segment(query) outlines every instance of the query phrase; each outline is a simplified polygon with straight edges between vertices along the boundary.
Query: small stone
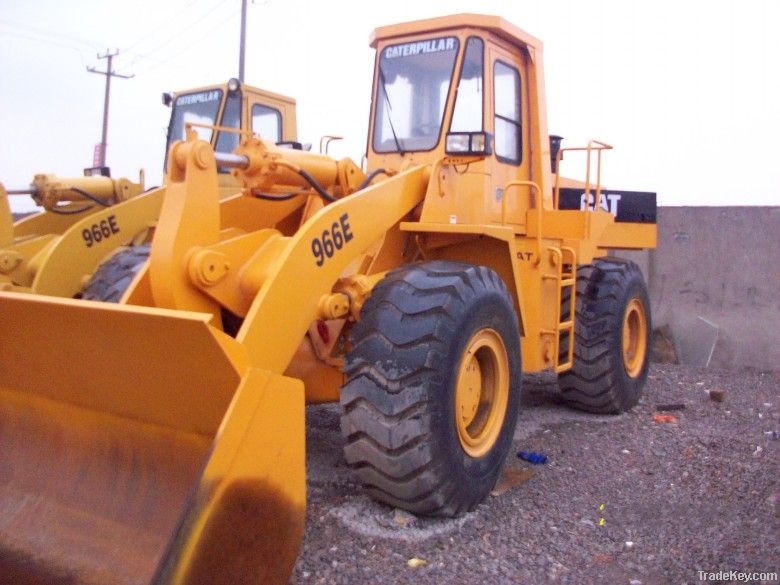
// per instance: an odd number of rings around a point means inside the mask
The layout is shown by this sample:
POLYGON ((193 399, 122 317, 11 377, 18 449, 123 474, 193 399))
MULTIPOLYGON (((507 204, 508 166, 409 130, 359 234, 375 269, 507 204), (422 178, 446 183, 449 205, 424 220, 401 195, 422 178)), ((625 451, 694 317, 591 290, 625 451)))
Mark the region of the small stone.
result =
POLYGON ((632 541, 627 541, 624 543, 625 545, 626 550, 630 551, 631 549, 632 551, 635 546, 635 543, 632 541))
POLYGON ((759 455, 763 450, 764 449, 760 446, 759 447, 758 445, 753 453, 753 457, 758 457, 759 455))
POLYGON ((406 527, 412 525, 416 522, 417 518, 412 514, 404 510, 396 508, 393 512, 393 522, 398 526, 402 527, 406 527))
POLYGON ((630 454, 630 451, 628 449, 624 449, 620 452, 623 454, 630 454))
POLYGON ((641 580, 636 579, 632 579, 629 581, 629 585, 643 585, 641 580))
POLYGON ((678 418, 673 415, 661 414, 654 414, 652 417, 652 421, 655 423, 672 423, 674 424, 678 422, 678 418))
POLYGON ((725 397, 725 391, 719 388, 715 388, 717 389, 712 389, 708 391, 709 397, 712 401, 719 402, 723 402, 725 397))
POLYGON ((308 571, 304 571, 302 572, 302 576, 304 579, 308 579, 311 575, 312 574, 308 571))
POLYGON ((428 563, 426 560, 414 557, 407 560, 407 566, 413 569, 419 568, 424 566, 428 563))
POLYGON ((615 559, 614 556, 607 554, 598 552, 594 554, 594 559, 598 562, 602 564, 609 565, 613 564, 615 559))

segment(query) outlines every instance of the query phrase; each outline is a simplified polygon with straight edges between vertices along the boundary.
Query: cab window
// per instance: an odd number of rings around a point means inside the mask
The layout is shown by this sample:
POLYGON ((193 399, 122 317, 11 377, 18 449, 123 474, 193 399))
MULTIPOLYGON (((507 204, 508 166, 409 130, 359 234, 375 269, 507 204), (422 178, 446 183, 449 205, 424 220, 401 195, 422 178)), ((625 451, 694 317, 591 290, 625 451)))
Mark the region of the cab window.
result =
MULTIPOLYGON (((226 101, 220 126, 231 128, 240 129, 241 123, 241 102, 242 98, 240 92, 228 94, 226 101)), ((215 148, 216 152, 230 153, 238 146, 240 138, 240 134, 236 132, 231 132, 221 131, 218 136, 215 148)))
POLYGON ((281 114, 278 110, 262 104, 253 104, 251 112, 251 118, 252 132, 264 139, 279 143, 282 139, 281 130, 281 114))
POLYGON ((450 130, 452 132, 478 132, 483 130, 483 60, 484 44, 482 40, 476 37, 470 37, 467 42, 460 78, 457 88, 457 93, 450 130))
POLYGON ((458 39, 454 37, 437 37, 388 46, 381 50, 378 61, 378 82, 373 123, 373 146, 375 151, 381 153, 432 150, 438 143, 447 96, 459 47, 458 39))
POLYGON ((193 128, 200 139, 210 142, 212 138, 212 129, 203 126, 213 126, 216 122, 216 118, 223 94, 218 88, 200 92, 185 94, 177 96, 173 105, 168 131, 166 153, 175 141, 185 140, 185 128, 188 123, 199 124, 193 128))
POLYGON ((520 76, 518 70, 500 61, 496 61, 494 68, 494 109, 495 115, 494 124, 495 135, 494 139, 496 156, 500 161, 515 164, 519 164, 522 158, 521 110, 520 103, 520 76))

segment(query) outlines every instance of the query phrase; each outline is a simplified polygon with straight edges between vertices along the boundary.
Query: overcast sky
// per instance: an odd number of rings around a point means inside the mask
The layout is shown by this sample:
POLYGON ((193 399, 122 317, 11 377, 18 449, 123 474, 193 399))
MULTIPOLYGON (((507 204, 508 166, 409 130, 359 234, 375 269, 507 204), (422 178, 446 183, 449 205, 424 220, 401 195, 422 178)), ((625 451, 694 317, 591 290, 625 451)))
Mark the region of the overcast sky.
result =
MULTIPOLYGON (((552 1, 394 0, 387 2, 352 1, 256 0, 248 9, 246 82, 297 98, 299 140, 317 145, 322 134, 337 134, 347 138, 330 152, 359 160, 365 148, 373 59, 366 39, 376 26, 472 10, 501 16, 544 41, 549 130, 564 136, 571 147, 595 137, 616 146, 605 158, 605 182, 612 188, 656 191, 662 205, 777 205, 780 201, 780 57, 780 0, 566 0, 552 1)), ((86 66, 106 67, 95 55, 118 48, 117 72, 135 75, 134 79, 113 79, 107 160, 114 176, 136 176, 140 167, 147 169, 147 186, 160 184, 168 109, 161 104, 160 93, 223 81, 237 75, 240 0, 71 0, 0 0, 0 180, 9 188, 27 185, 36 172, 51 172, 72 177, 91 164, 93 149, 101 135, 104 77, 86 72, 86 66)), ((581 172, 577 160, 565 161, 564 173, 573 176, 581 172)))

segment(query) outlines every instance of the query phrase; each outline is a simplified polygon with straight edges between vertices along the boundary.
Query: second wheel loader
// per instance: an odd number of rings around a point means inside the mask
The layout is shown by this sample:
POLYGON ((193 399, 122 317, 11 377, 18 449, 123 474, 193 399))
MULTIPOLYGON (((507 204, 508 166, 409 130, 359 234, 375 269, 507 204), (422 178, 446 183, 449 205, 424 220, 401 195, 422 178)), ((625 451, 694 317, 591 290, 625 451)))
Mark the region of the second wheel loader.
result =
MULTIPOLYGON (((108 176, 108 169, 88 169, 89 177, 59 177, 47 174, 37 174, 28 188, 12 190, 11 194, 29 194, 44 210, 13 223, 6 188, 0 183, 0 289, 68 297, 78 295, 97 300, 118 301, 126 283, 124 279, 133 275, 144 255, 148 255, 148 244, 164 198, 164 186, 145 191, 143 172, 138 183, 123 178, 115 179, 108 176), (95 272, 96 268, 108 260, 110 264, 95 272)), ((240 83, 235 78, 225 83, 185 90, 172 95, 164 93, 164 102, 171 107, 165 153, 174 142, 184 138, 185 126, 195 124, 196 132, 219 152, 231 152, 237 145, 242 132, 258 134, 274 142, 297 145, 295 100, 287 97, 240 83)), ((227 169, 219 169, 219 187, 221 196, 226 199, 241 189, 227 169)))
MULTIPOLYGON (((522 372, 557 371, 564 396, 575 406, 598 412, 623 412, 637 403, 647 374, 650 315, 645 283, 635 265, 606 256, 609 249, 653 247, 656 239, 653 195, 636 196, 643 211, 618 218, 596 206, 562 210, 557 174, 562 151, 552 155, 546 120, 541 42, 499 17, 465 14, 378 28, 370 39, 376 53, 366 172, 350 161, 281 147, 247 136, 231 154, 216 152, 193 132, 169 149, 168 182, 148 265, 136 275, 119 305, 1 292, 0 415, 0 570, 32 578, 92 583, 286 583, 295 561, 305 520, 304 404, 340 401, 346 461, 374 498, 421 514, 453 516, 473 509, 493 487, 510 447, 519 408, 522 372), (242 186, 240 212, 219 205, 218 169, 229 168, 242 186)), ((604 144, 593 142, 579 151, 599 170, 604 144)), ((600 181, 585 174, 584 201, 600 201, 600 181)))

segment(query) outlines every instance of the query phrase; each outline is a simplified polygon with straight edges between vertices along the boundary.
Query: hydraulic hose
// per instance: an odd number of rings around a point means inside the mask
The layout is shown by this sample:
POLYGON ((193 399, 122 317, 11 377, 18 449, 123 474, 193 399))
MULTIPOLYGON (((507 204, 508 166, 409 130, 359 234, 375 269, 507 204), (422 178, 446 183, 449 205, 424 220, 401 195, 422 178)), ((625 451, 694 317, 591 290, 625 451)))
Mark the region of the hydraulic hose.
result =
POLYGON ((337 199, 332 196, 318 183, 316 179, 303 169, 298 169, 298 174, 303 177, 320 196, 327 201, 332 203, 337 199))
POLYGON ((74 215, 79 214, 93 208, 95 205, 88 205, 83 207, 75 209, 66 209, 59 207, 51 207, 50 211, 57 214, 66 215, 74 215))
POLYGON ((300 191, 287 193, 278 195, 274 195, 266 193, 258 192, 253 190, 252 195, 256 198, 263 200, 270 201, 286 201, 294 198, 300 195, 305 193, 305 191, 300 191))
POLYGON ((363 189, 370 185, 374 178, 381 174, 387 174, 386 170, 382 168, 378 168, 380 169, 376 169, 367 175, 362 182, 358 185, 357 189, 358 191, 363 189))
POLYGON ((77 193, 99 205, 106 207, 111 207, 112 203, 105 202, 92 194, 86 191, 76 187, 71 187, 68 189, 77 193))

